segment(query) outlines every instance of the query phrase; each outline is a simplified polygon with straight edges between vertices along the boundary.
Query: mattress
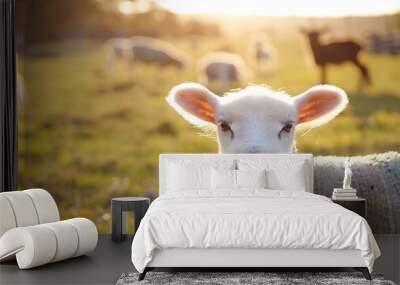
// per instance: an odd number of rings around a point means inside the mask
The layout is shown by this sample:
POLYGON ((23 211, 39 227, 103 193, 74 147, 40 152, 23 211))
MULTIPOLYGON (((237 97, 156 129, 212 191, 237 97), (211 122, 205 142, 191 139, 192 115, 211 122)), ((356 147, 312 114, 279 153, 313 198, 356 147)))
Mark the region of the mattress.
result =
POLYGON ((305 192, 251 189, 225 193, 200 196, 197 191, 172 192, 163 194, 153 202, 141 223, 134 238, 132 245, 132 261, 137 271, 142 272, 153 258, 156 250, 177 248, 182 249, 241 249, 306 249, 359 250, 367 267, 372 271, 374 260, 381 255, 368 223, 360 216, 332 202, 327 197, 305 192))

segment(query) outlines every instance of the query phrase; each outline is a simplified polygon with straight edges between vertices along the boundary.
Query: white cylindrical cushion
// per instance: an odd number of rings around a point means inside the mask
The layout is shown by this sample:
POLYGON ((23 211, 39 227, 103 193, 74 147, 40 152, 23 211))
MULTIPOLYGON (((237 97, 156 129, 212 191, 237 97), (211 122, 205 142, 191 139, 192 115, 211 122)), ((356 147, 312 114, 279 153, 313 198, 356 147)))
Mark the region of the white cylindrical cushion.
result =
POLYGON ((41 225, 35 225, 37 226, 21 227, 15 228, 8 231, 0 238, 0 260, 16 254, 17 263, 20 269, 26 269, 42 265, 51 262, 56 254, 57 244, 56 237, 53 231, 50 229, 41 225))
POLYGON ((26 269, 42 265, 47 263, 54 262, 85 254, 95 249, 98 240, 98 236, 96 227, 90 220, 83 218, 76 218, 68 220, 26 227, 18 227, 7 231, 0 239, 0 261, 7 260, 15 255, 20 269, 26 269))
POLYGON ((35 225, 39 223, 38 216, 37 212, 32 200, 29 195, 21 191, 13 191, 9 192, 4 192, 0 194, 6 198, 9 202, 15 216, 16 224, 17 227, 22 227, 35 225))
POLYGON ((79 244, 76 252, 75 253, 74 257, 85 254, 95 249, 97 245, 98 237, 98 233, 95 224, 91 221, 85 218, 75 218, 63 221, 72 225, 77 231, 79 240, 79 244))
POLYGON ((33 202, 36 209, 37 215, 38 215, 39 223, 40 224, 55 222, 60 220, 59 212, 56 204, 53 198, 50 193, 45 190, 41 189, 29 189, 21 192, 29 195, 33 202))
POLYGON ((56 262, 62 260, 67 259, 74 256, 77 250, 78 246, 78 242, 79 240, 77 231, 73 227, 72 225, 64 221, 49 223, 42 226, 47 227, 53 231, 56 237, 57 247, 56 253, 52 261, 52 262, 56 262))
POLYGON ((13 210, 11 206, 9 201, 0 193, 0 237, 8 230, 16 227, 16 222, 13 210))

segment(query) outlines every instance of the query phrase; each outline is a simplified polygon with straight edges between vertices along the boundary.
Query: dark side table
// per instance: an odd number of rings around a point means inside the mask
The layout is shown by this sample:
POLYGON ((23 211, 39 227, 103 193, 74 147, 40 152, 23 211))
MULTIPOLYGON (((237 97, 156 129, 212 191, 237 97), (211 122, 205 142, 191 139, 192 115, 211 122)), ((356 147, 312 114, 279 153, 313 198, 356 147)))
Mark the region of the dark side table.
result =
POLYGON ((143 197, 120 197, 116 198, 113 198, 111 202, 112 216, 112 241, 121 241, 125 240, 126 236, 126 212, 134 212, 135 226, 135 231, 138 229, 139 225, 147 210, 150 204, 150 199, 143 197))
POLYGON ((367 206, 366 203, 366 199, 362 198, 354 198, 356 199, 346 200, 342 200, 332 199, 333 202, 338 204, 347 209, 356 213, 361 216, 361 217, 366 218, 366 210, 367 206))

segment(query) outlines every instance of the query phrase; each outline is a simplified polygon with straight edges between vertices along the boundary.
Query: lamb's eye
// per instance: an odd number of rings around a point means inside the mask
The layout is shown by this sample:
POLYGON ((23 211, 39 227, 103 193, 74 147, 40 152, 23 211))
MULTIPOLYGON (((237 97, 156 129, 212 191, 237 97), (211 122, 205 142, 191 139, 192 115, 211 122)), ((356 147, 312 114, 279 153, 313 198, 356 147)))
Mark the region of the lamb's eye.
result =
POLYGON ((219 124, 219 126, 223 132, 230 132, 231 134, 231 138, 233 138, 233 132, 230 126, 227 122, 223 121, 220 121, 219 124))
POLYGON ((220 127, 222 131, 227 132, 225 131, 230 131, 231 129, 227 122, 222 121, 221 123, 220 121, 220 127))
POLYGON ((289 123, 286 123, 280 131, 278 135, 279 137, 280 138, 282 134, 282 132, 290 133, 293 127, 293 123, 291 122, 287 122, 289 123))

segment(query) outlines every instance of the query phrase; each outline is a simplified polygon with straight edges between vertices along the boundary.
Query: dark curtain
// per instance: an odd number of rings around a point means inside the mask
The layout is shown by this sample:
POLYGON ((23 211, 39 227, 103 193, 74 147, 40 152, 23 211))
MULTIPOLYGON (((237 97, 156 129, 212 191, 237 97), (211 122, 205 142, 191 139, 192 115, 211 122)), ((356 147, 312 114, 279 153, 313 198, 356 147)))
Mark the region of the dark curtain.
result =
POLYGON ((13 191, 17 190, 17 135, 16 92, 16 67, 15 44, 15 0, 0 0, 0 129, 1 133, 0 148, 0 191, 13 191))

